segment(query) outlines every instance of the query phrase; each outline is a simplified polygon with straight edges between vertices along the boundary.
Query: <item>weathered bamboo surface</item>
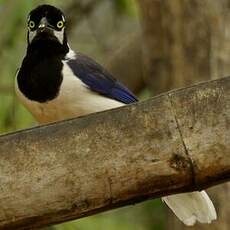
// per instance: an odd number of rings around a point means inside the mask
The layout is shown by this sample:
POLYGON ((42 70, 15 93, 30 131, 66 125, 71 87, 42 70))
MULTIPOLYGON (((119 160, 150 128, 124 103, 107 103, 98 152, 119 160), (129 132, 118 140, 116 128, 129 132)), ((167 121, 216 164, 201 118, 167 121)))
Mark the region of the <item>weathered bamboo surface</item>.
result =
POLYGON ((81 217, 90 215, 114 208, 169 194, 201 189, 230 180, 230 77, 219 79, 164 94, 143 102, 71 120, 21 131, 0 137, 0 229, 30 229, 81 217))

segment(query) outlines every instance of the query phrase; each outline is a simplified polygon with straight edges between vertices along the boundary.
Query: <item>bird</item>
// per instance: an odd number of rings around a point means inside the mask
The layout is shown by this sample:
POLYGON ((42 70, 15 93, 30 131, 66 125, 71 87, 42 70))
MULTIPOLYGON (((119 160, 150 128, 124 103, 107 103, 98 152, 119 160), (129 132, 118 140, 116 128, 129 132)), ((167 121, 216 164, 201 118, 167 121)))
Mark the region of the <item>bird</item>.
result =
MULTIPOLYGON (((79 52, 75 52, 71 49, 67 39, 66 28, 68 26, 64 13, 59 9, 51 5, 44 4, 38 6, 28 14, 27 23, 27 47, 26 54, 16 75, 15 86, 15 90, 18 97, 22 103, 32 114, 39 124, 45 124, 85 115, 118 107, 137 102, 138 100, 134 94, 103 67, 91 58, 79 52)), ((197 221, 203 223, 210 223, 217 218, 216 210, 211 200, 205 191, 196 191, 192 192, 177 194, 163 197, 162 199, 181 221, 187 225, 194 225, 197 221)))

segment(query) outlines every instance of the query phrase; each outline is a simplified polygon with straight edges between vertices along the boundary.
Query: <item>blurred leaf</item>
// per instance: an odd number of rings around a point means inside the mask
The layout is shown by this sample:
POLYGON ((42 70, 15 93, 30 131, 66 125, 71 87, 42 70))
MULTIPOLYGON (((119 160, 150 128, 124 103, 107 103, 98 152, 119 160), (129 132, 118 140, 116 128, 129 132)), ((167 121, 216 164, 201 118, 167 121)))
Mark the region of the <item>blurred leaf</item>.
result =
POLYGON ((147 88, 145 88, 145 89, 141 91, 141 92, 138 96, 138 97, 140 100, 144 100, 153 96, 151 91, 147 88))
POLYGON ((113 0, 113 2, 115 9, 118 12, 116 13, 122 14, 126 14, 130 16, 137 15, 137 4, 135 0, 113 0))

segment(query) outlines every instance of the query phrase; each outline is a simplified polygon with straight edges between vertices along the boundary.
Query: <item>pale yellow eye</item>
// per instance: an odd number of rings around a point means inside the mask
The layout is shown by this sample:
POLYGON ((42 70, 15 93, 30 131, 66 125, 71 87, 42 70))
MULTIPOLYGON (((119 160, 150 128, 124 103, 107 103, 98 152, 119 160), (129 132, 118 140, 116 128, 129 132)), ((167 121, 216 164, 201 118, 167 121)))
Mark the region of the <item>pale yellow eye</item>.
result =
POLYGON ((35 22, 31 20, 30 20, 28 24, 28 26, 30 29, 34 29, 35 27, 35 22))
POLYGON ((57 24, 57 28, 59 29, 63 28, 64 24, 64 22, 63 21, 59 21, 57 24))

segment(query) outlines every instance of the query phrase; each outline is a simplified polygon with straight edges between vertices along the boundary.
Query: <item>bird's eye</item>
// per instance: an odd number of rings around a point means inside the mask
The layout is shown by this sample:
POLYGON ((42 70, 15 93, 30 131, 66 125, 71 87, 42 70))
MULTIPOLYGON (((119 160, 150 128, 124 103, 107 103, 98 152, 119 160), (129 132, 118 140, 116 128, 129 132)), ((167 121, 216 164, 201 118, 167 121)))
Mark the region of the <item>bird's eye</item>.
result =
POLYGON ((28 26, 30 29, 34 29, 35 27, 35 22, 31 20, 30 20, 28 24, 28 26))
POLYGON ((57 24, 57 28, 59 29, 63 28, 64 24, 64 22, 63 21, 59 21, 57 24))

